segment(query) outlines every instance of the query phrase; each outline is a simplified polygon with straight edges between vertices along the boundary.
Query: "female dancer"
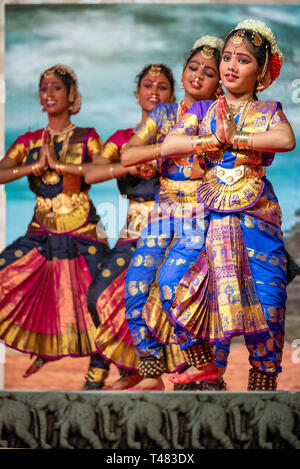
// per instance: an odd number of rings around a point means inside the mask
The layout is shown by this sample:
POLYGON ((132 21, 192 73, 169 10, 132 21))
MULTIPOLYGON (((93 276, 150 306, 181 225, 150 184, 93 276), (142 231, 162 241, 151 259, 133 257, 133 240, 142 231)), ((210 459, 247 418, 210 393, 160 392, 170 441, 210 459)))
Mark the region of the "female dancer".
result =
MULTIPOLYGON (((201 180, 202 171, 194 165, 193 156, 176 160, 161 159, 161 186, 159 196, 159 205, 152 211, 149 225, 143 231, 126 277, 126 315, 133 340, 139 359, 139 373, 143 380, 139 385, 131 388, 133 390, 165 389, 160 375, 165 371, 172 371, 166 362, 166 352, 170 347, 165 348, 155 339, 152 328, 148 328, 142 313, 157 272, 167 266, 169 273, 169 283, 163 290, 162 304, 156 290, 152 295, 153 302, 147 313, 150 322, 153 313, 159 314, 161 319, 158 329, 166 335, 167 322, 161 311, 169 307, 168 301, 176 285, 190 264, 197 259, 199 252, 199 239, 203 239, 201 228, 203 217, 203 209, 197 215, 197 205, 196 190, 201 180), (170 262, 158 269, 166 253, 170 262), (173 275, 177 269, 177 277, 173 275)), ((185 99, 178 104, 163 104, 155 108, 149 115, 144 125, 137 129, 136 133, 130 141, 122 155, 122 161, 124 165, 134 164, 153 159, 153 155, 159 157, 161 143, 170 129, 196 100, 215 98, 219 80, 218 69, 222 41, 210 36, 205 36, 196 42, 183 69, 182 80, 185 91, 185 99)), ((175 343, 171 336, 173 330, 168 330, 170 340, 164 343, 170 345, 175 343)), ((227 356, 228 345, 224 346, 219 355, 227 356)), ((208 109, 210 102, 204 102, 203 113, 208 109)))
MULTIPOLYGON (((51 67, 41 74, 39 88, 40 101, 44 111, 49 115, 47 127, 20 136, 11 146, 0 163, 0 183, 6 183, 28 175, 30 189, 36 194, 35 213, 25 236, 19 238, 0 254, 0 338, 9 346, 37 357, 23 377, 28 377, 48 361, 67 356, 83 356, 96 354, 95 339, 96 330, 86 304, 86 293, 92 277, 96 273, 98 264, 107 256, 109 251, 105 231, 99 226, 99 218, 88 195, 89 186, 84 181, 85 171, 102 149, 101 139, 93 128, 80 128, 71 123, 70 116, 79 112, 81 101, 76 74, 70 67, 59 64, 51 67)), ((104 359, 97 355, 96 360, 104 365, 104 359)))
MULTIPOLYGON (((140 378, 136 372, 137 366, 137 359, 125 319, 124 286, 125 275, 142 229, 146 224, 148 215, 154 204, 154 200, 159 188, 159 176, 156 163, 124 168, 121 162, 121 153, 127 143, 135 132, 134 128, 119 130, 112 135, 105 144, 102 154, 102 161, 105 165, 96 165, 90 168, 86 173, 85 179, 87 183, 94 183, 113 178, 117 178, 118 186, 121 194, 129 198, 129 207, 126 226, 120 233, 117 243, 91 283, 88 293, 88 306, 95 324, 98 328, 96 342, 98 349, 107 360, 107 371, 109 367, 109 361, 115 362, 119 367, 121 377, 115 388, 120 389, 136 383, 140 378)), ((151 64, 146 66, 136 78, 137 85, 136 94, 141 110, 141 120, 137 127, 143 126, 149 112, 161 102, 174 102, 174 80, 171 70, 163 64, 151 64)))
POLYGON ((226 90, 225 99, 220 99, 210 107, 205 117, 199 113, 199 103, 195 104, 166 139, 162 147, 162 155, 205 153, 204 165, 205 171, 202 185, 198 188, 198 199, 210 209, 210 219, 205 248, 194 265, 181 280, 173 304, 172 317, 179 342, 183 331, 187 331, 199 340, 190 347, 188 343, 182 345, 191 368, 183 374, 172 378, 172 382, 185 383, 200 379, 214 379, 217 374, 217 368, 208 343, 243 334, 250 354, 250 369, 248 390, 276 389, 276 378, 281 369, 282 350, 284 337, 284 317, 286 297, 286 255, 281 234, 281 211, 271 184, 265 176, 265 166, 272 162, 275 152, 291 151, 295 146, 294 135, 279 103, 275 101, 258 102, 255 92, 264 90, 278 77, 283 61, 283 56, 270 29, 261 21, 245 20, 226 36, 220 69, 221 80, 226 90))

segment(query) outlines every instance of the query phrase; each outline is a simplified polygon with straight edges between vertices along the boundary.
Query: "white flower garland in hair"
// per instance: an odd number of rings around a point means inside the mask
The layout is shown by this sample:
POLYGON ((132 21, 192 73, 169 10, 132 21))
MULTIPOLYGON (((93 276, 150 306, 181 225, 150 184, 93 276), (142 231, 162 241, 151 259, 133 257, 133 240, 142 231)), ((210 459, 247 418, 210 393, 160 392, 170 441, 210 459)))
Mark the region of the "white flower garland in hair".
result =
POLYGON ((224 44, 224 42, 220 39, 214 36, 212 36, 206 35, 201 37, 197 40, 195 42, 192 49, 193 50, 199 47, 204 46, 209 46, 212 48, 218 49, 221 54, 224 44))
POLYGON ((283 63, 284 57, 281 51, 278 46, 274 36, 270 28, 263 23, 262 21, 258 20, 250 19, 246 19, 238 24, 233 30, 245 29, 258 32, 259 33, 270 42, 271 48, 271 53, 278 55, 281 66, 283 63))

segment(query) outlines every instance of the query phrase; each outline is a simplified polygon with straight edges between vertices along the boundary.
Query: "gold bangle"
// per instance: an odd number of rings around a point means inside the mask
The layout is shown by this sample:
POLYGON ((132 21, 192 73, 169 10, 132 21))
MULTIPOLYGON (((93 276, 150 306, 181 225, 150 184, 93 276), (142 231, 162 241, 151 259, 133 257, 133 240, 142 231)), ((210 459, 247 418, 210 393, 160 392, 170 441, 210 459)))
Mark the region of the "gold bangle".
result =
POLYGON ((19 171, 19 169, 18 168, 14 168, 12 171, 12 172, 14 175, 18 173, 19 171))
POLYGON ((152 144, 152 159, 155 160, 156 159, 155 154, 155 144, 152 144))
POLYGON ((40 166, 40 164, 39 163, 35 163, 31 166, 32 172, 35 176, 36 176, 40 175, 35 173, 39 172, 40 166))
POLYGON ((61 175, 63 174, 63 170, 65 170, 65 166, 66 165, 57 163, 55 166, 55 170, 57 173, 57 174, 61 175))
POLYGON ((159 144, 160 143, 156 143, 156 150, 155 159, 158 160, 161 156, 159 144))
POLYGON ((200 154, 203 153, 202 145, 202 141, 203 141, 202 137, 198 136, 196 140, 195 146, 196 152, 196 154, 200 154))
POLYGON ((210 151, 218 151, 219 147, 215 144, 213 142, 213 135, 211 132, 210 134, 206 134, 202 136, 198 136, 196 140, 196 148, 197 154, 202 153, 204 153, 210 151))
POLYGON ((196 149, 194 139, 194 135, 192 135, 191 138, 191 143, 193 154, 196 154, 196 149))
POLYGON ((250 150, 251 149, 253 148, 253 141, 254 133, 252 133, 254 132, 250 133, 249 139, 248 143, 249 142, 248 146, 250 150))
POLYGON ((236 132, 233 139, 233 149, 235 150, 239 149, 240 150, 248 150, 249 148, 249 139, 250 133, 246 132, 236 132))
POLYGON ((115 178, 114 169, 113 165, 110 165, 109 170, 111 177, 111 178, 115 178))

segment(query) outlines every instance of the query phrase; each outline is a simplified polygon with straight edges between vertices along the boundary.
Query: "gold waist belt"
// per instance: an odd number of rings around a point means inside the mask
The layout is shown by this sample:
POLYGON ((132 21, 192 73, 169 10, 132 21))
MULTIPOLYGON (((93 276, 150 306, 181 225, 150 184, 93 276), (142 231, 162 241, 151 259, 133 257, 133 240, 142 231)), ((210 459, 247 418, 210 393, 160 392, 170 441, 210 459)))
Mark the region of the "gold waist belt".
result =
POLYGON ((203 180, 188 180, 176 181, 169 179, 161 177, 160 180, 161 188, 169 192, 181 192, 187 195, 195 193, 202 181, 203 180))
POLYGON ((37 222, 48 230, 57 233, 63 233, 75 230, 84 224, 88 219, 90 207, 89 197, 86 193, 80 192, 82 193, 75 193, 69 196, 69 195, 62 193, 51 199, 38 196, 36 199, 36 205, 35 214, 37 222))
POLYGON ((243 178, 251 178, 249 177, 261 178, 266 175, 266 167, 256 167, 248 165, 241 165, 234 168, 224 168, 220 166, 216 166, 205 171, 204 179, 207 180, 216 178, 227 185, 231 185, 235 183, 243 178))

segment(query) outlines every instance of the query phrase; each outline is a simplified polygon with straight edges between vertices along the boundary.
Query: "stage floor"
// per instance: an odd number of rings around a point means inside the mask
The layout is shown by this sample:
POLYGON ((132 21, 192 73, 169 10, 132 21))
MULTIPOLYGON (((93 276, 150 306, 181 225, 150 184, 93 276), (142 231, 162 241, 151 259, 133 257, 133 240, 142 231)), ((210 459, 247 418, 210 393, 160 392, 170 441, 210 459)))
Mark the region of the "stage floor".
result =
MULTIPOLYGON (((84 380, 84 376, 88 368, 89 358, 64 358, 55 362, 46 364, 37 374, 25 379, 21 376, 29 366, 31 362, 29 355, 25 354, 6 348, 6 360, 4 374, 4 389, 25 390, 57 390, 76 391, 81 390, 84 380)), ((241 339, 234 339, 231 348, 227 369, 224 378, 227 384, 227 391, 246 391, 249 367, 247 350, 241 339)), ((285 391, 300 391, 300 353, 288 343, 285 343, 283 358, 283 372, 279 375, 278 382, 278 390, 285 391), (299 363, 294 363, 295 357, 298 358, 299 363)), ((106 381, 106 384, 110 384, 119 376, 116 367, 112 364, 109 376, 106 381)), ((166 373, 163 377, 166 386, 166 390, 173 390, 173 385, 168 381, 166 373)))

